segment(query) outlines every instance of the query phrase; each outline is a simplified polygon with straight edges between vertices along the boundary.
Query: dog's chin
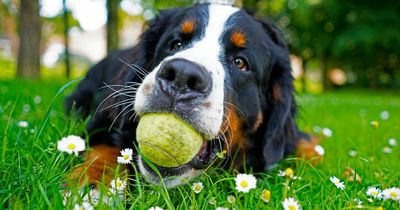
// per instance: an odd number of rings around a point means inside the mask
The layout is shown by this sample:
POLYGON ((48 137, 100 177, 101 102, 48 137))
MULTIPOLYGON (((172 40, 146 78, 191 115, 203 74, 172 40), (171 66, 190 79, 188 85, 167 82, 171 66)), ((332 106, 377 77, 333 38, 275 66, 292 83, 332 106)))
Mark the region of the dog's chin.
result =
POLYGON ((208 167, 212 164, 217 156, 217 153, 221 150, 218 142, 220 138, 217 138, 212 140, 208 140, 203 143, 201 148, 194 158, 187 163, 180 166, 174 167, 162 167, 143 159, 140 155, 138 156, 137 163, 140 171, 144 176, 149 183, 156 185, 165 185, 168 189, 186 183, 194 178, 198 176, 208 167), (154 168, 158 171, 154 171, 153 167, 154 168))

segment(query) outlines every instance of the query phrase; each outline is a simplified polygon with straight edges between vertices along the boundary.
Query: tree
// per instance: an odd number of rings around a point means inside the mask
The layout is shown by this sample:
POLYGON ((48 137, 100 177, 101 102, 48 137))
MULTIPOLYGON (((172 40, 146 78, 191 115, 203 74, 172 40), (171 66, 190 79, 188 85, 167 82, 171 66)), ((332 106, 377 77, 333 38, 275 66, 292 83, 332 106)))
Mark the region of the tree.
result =
POLYGON ((113 51, 119 48, 119 23, 118 12, 118 8, 120 1, 121 0, 107 0, 107 52, 108 54, 113 51))
POLYGON ((20 0, 19 28, 18 26, 20 36, 17 67, 17 75, 21 77, 26 77, 35 78, 39 77, 40 69, 40 54, 41 32, 41 20, 39 14, 39 0, 20 0))
POLYGON ((69 37, 68 33, 69 29, 69 12, 66 5, 66 0, 63 0, 63 19, 64 31, 63 29, 64 43, 65 47, 64 48, 65 60, 66 78, 69 79, 71 75, 70 55, 69 50, 69 37))

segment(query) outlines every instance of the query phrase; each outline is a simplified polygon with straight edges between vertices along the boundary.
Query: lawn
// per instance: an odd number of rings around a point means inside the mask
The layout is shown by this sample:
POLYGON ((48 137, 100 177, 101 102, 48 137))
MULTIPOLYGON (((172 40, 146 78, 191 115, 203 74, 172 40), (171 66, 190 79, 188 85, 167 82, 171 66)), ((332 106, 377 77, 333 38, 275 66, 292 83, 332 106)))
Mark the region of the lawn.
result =
MULTIPOLYGON (((160 186, 151 186, 141 177, 132 175, 127 178, 134 186, 124 192, 125 200, 113 196, 109 204, 99 202, 97 209, 113 209, 117 208, 148 209, 153 206, 159 206, 165 209, 214 209, 218 207, 226 207, 230 209, 282 209, 282 199, 293 196, 299 202, 303 209, 350 209, 362 206, 367 209, 382 207, 386 209, 400 209, 400 201, 372 199, 365 194, 369 186, 374 186, 381 189, 392 187, 400 187, 400 146, 389 145, 388 141, 391 137, 400 140, 400 92, 392 91, 350 90, 339 90, 318 95, 298 94, 299 113, 298 122, 302 130, 319 135, 327 135, 321 143, 325 149, 324 161, 315 166, 305 161, 290 157, 283 161, 273 171, 257 174, 257 187, 248 193, 238 192, 235 188, 236 171, 223 171, 211 168, 203 175, 192 182, 177 188, 168 190, 160 186), (294 175, 302 178, 294 179, 277 175, 280 170, 284 170, 289 167, 294 170, 294 175), (336 176, 346 185, 344 190, 339 189, 328 179, 332 176, 336 176), (344 173, 350 168, 362 178, 360 182, 352 180, 344 173), (199 193, 195 193, 192 189, 193 182, 202 182, 205 188, 199 193), (259 198, 264 190, 270 190, 271 196, 268 204, 259 198), (376 129, 371 124, 375 119, 379 125, 376 129), (235 196, 235 201, 231 198, 228 203, 227 195, 235 196)), ((18 80, 14 81, 0 81, 0 138, 1 144, 0 179, 0 204, 1 208, 20 209, 64 209, 63 193, 66 189, 63 184, 68 171, 83 160, 78 157, 57 151, 56 144, 64 136, 83 133, 87 121, 79 121, 66 116, 63 111, 62 101, 72 90, 71 86, 61 89, 67 81, 41 81, 18 80)), ((67 209, 72 209, 80 200, 69 198, 65 204, 67 209)), ((80 189, 70 189, 73 195, 80 189)))

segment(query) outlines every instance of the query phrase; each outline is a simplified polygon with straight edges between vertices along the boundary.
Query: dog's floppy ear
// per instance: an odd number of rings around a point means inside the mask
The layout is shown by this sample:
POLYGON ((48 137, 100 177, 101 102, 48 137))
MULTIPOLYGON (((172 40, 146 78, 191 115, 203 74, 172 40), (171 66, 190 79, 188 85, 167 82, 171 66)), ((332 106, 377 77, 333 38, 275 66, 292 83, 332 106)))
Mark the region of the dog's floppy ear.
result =
POLYGON ((265 164, 265 169, 283 158, 285 154, 289 153, 294 149, 297 132, 297 128, 294 119, 296 111, 296 106, 293 95, 294 93, 293 78, 291 72, 289 53, 285 42, 280 32, 271 22, 259 20, 265 31, 269 36, 273 42, 271 48, 271 63, 269 73, 263 86, 265 98, 267 102, 264 112, 264 116, 266 127, 263 141, 263 152, 265 164))

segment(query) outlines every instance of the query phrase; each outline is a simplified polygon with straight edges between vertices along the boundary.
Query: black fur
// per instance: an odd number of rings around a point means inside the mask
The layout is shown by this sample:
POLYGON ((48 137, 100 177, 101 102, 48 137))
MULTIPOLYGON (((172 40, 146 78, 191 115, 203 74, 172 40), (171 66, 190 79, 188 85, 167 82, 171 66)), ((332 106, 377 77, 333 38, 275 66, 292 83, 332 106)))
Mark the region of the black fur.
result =
MULTIPOLYGON (((288 49, 278 29, 270 22, 256 19, 241 10, 228 21, 231 30, 242 29, 248 38, 248 49, 239 49, 229 45, 229 37, 223 37, 223 41, 226 45, 223 60, 227 66, 225 96, 232 103, 240 110, 239 114, 244 120, 243 128, 248 142, 248 149, 243 151, 246 158, 246 164, 255 171, 265 170, 288 154, 293 152, 300 134, 295 123, 296 105, 293 94, 294 94, 293 80, 291 72, 288 49), (252 72, 240 72, 230 66, 230 59, 238 54, 246 58, 252 72), (263 113, 263 121, 255 131, 251 129, 259 113, 263 113), (274 89, 279 86, 281 98, 274 97, 274 89)), ((93 112, 109 94, 106 88, 100 89, 106 85, 124 85, 130 82, 142 82, 142 76, 124 63, 133 64, 149 71, 159 64, 161 60, 169 55, 163 49, 169 42, 172 31, 180 20, 191 15, 200 16, 207 20, 205 5, 198 5, 188 9, 174 9, 161 12, 156 19, 151 22, 148 28, 141 36, 137 45, 132 48, 116 52, 108 56, 90 69, 86 77, 78 86, 75 91, 66 101, 66 106, 68 113, 73 106, 85 117, 92 113, 93 119, 88 126, 91 145, 100 144, 116 145, 122 147, 133 147, 137 123, 133 115, 133 104, 102 110, 109 105, 127 99, 127 96, 112 97, 100 106, 97 113, 93 112), (123 114, 117 115, 124 110, 123 114)), ((203 20, 196 23, 202 27, 207 24, 203 20)), ((196 31, 199 40, 202 35, 203 31, 196 31)))

